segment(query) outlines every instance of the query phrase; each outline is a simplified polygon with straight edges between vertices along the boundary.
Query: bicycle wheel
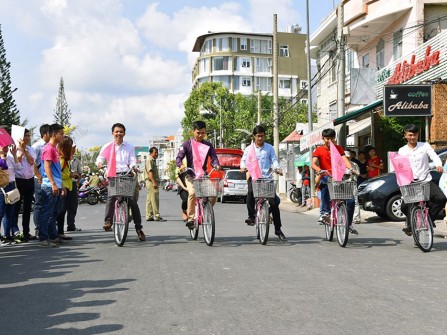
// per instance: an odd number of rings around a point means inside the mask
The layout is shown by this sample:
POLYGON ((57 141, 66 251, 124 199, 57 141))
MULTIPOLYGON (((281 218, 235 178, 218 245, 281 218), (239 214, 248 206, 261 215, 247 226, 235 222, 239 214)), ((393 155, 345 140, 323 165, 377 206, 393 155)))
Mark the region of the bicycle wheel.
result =
POLYGON ((256 221, 257 231, 259 234, 259 240, 262 245, 266 245, 268 240, 269 230, 269 222, 270 224, 269 215, 269 208, 268 201, 264 200, 259 206, 258 204, 258 212, 256 217, 256 221))
POLYGON ((115 242, 117 246, 123 246, 125 242, 127 236, 129 224, 128 226, 128 205, 126 201, 122 199, 116 199, 115 202, 115 209, 113 218, 114 232, 114 236, 115 242))
POLYGON ((337 212, 336 217, 337 218, 335 228, 336 226, 337 238, 338 242, 341 247, 345 247, 348 241, 349 231, 349 230, 346 205, 344 202, 340 202, 342 203, 339 203, 337 212))
POLYGON ((195 215, 194 226, 191 230, 190 228, 190 235, 192 240, 197 240, 199 231, 199 220, 202 220, 201 215, 202 215, 201 204, 198 200, 199 199, 196 199, 195 206, 195 215))
POLYGON ((425 252, 429 252, 433 245, 433 228, 431 220, 425 212, 421 206, 414 206, 411 211, 410 222, 413 234, 414 240, 419 249, 425 252))
POLYGON ((334 224, 332 224, 333 220, 336 220, 333 216, 334 211, 332 209, 329 219, 329 221, 325 221, 324 224, 326 239, 327 241, 331 241, 333 240, 334 230, 334 224))
POLYGON ((215 233, 215 222, 214 213, 212 205, 210 201, 208 201, 204 204, 203 209, 202 224, 203 228, 203 232, 205 241, 208 246, 212 246, 214 241, 215 233))

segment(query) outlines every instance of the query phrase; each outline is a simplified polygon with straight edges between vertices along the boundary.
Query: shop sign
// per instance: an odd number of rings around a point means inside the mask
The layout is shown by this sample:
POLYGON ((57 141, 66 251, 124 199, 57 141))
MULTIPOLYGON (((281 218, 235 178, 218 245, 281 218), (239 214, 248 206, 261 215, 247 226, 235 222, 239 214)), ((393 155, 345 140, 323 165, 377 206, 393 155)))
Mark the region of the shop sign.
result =
POLYGON ((384 112, 385 116, 399 117, 400 116, 431 116, 432 112, 431 110, 432 104, 432 85, 384 85, 384 112))

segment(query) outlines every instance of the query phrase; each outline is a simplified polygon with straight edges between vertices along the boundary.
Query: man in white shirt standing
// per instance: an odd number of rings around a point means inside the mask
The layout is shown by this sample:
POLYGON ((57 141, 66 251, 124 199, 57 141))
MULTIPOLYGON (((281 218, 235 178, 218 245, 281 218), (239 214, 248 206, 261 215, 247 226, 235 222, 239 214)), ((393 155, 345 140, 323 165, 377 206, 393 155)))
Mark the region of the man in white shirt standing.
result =
MULTIPOLYGON (((413 174, 414 181, 421 181, 430 182, 430 199, 428 203, 430 217, 435 228, 435 222, 440 212, 444 207, 447 200, 444 194, 438 186, 432 181, 432 177, 430 173, 429 158, 434 162, 436 169, 439 173, 443 172, 442 162, 428 142, 418 142, 419 131, 418 127, 413 124, 409 124, 404 127, 404 136, 408 143, 399 149, 398 154, 409 158, 411 167, 413 174)), ((408 219, 409 215, 409 206, 402 201, 401 210, 407 216, 406 226, 403 230, 405 234, 411 236, 412 234, 408 219)))

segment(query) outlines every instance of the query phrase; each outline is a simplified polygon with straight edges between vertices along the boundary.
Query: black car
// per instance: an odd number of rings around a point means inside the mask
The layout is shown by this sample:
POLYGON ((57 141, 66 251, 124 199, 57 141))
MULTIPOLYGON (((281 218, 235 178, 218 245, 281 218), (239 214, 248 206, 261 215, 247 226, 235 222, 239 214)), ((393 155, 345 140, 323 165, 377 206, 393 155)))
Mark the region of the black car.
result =
MULTIPOLYGON (((358 186, 359 196, 359 202, 362 208, 362 209, 375 212, 379 217, 396 221, 401 221, 405 220, 405 216, 401 211, 401 202, 402 204, 401 194, 396 179, 395 173, 391 172, 367 180, 358 186)), ((438 185, 441 174, 433 170, 431 173, 433 181, 438 185)), ((436 151, 443 162, 447 154, 447 149, 441 149, 436 151)))

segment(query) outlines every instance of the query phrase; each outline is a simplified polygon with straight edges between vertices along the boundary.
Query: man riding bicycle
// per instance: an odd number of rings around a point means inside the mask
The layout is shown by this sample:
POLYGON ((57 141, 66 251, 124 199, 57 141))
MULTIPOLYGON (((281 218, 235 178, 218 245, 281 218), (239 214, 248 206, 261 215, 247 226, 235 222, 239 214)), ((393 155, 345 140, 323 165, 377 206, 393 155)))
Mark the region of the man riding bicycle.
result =
MULTIPOLYGON (((252 133, 254 141, 250 146, 246 147, 241 162, 240 167, 242 172, 247 172, 247 157, 254 144, 256 155, 262 175, 262 178, 267 178, 272 179, 271 172, 273 170, 277 171, 278 174, 283 175, 273 147, 269 144, 265 142, 265 128, 259 125, 254 128, 252 133)), ((281 221, 279 206, 280 199, 276 194, 274 198, 269 199, 269 204, 272 215, 275 228, 275 233, 281 241, 285 241, 287 239, 281 229, 282 226, 281 221)), ((248 213, 248 218, 244 221, 249 225, 254 225, 256 214, 254 193, 253 195, 252 179, 248 172, 247 175, 247 180, 248 186, 247 201, 246 201, 248 213)))
MULTIPOLYGON (((328 174, 332 175, 332 168, 330 148, 330 143, 333 143, 340 154, 347 169, 351 170, 352 167, 350 162, 346 156, 343 148, 339 145, 335 144, 336 133, 334 129, 329 128, 322 131, 322 135, 323 145, 316 148, 312 154, 312 162, 311 166, 319 177, 319 186, 321 194, 320 211, 320 217, 317 222, 323 223, 329 219, 330 215, 330 200, 329 191, 327 184, 329 177, 327 176, 319 176, 322 170, 327 171, 328 174)), ((350 233, 355 234, 359 234, 352 226, 353 217, 355 206, 355 201, 353 197, 352 199, 346 201, 347 206, 348 222, 350 233)))
MULTIPOLYGON (((184 142, 180 148, 176 160, 176 164, 182 173, 187 167, 194 167, 194 159, 199 159, 199 157, 194 157, 193 150, 193 145, 201 144, 209 147, 203 160, 201 168, 205 172, 208 159, 210 157, 212 165, 217 171, 221 169, 219 161, 214 148, 212 144, 204 139, 206 135, 206 123, 203 121, 197 121, 193 123, 193 138, 184 142), (186 167, 182 161, 186 157, 186 167), (195 141, 199 143, 193 143, 192 141, 195 141)), ((190 229, 194 229, 195 203, 196 198, 193 181, 195 177, 193 171, 186 171, 185 182, 188 192, 187 217, 186 226, 190 229)), ((213 206, 217 198, 214 197, 212 200, 213 206)))
MULTIPOLYGON (((114 141, 105 144, 101 149, 96 161, 96 165, 100 168, 102 167, 106 159, 108 160, 108 169, 114 168, 110 160, 115 160, 116 166, 116 175, 124 174, 136 165, 135 149, 134 146, 123 140, 126 130, 124 125, 120 123, 115 123, 112 127, 112 136, 114 137, 114 141), (115 153, 115 155, 108 154, 105 152, 115 153), (113 145, 112 149, 109 148, 113 145)), ((132 198, 129 198, 129 204, 131 208, 136 231, 140 241, 145 241, 145 235, 142 229, 140 209, 139 209, 136 195, 132 198)), ((114 197, 108 196, 105 211, 105 218, 103 228, 106 231, 110 231, 112 227, 113 210, 114 212, 113 201, 114 197)), ((136 187, 135 193, 138 192, 136 187)))
MULTIPOLYGON (((447 200, 444 194, 438 186, 432 181, 432 177, 430 173, 429 158, 434 162, 436 169, 439 173, 443 173, 443 169, 441 160, 430 145, 426 142, 418 142, 419 131, 418 127, 413 124, 409 124, 404 127, 404 136, 408 143, 399 149, 398 154, 409 158, 414 181, 419 181, 430 182, 430 199, 428 203, 429 211, 429 215, 435 228, 434 222, 445 205, 447 200)), ((401 211, 406 215, 406 225, 402 230, 406 235, 411 236, 412 234, 411 228, 409 222, 409 212, 410 206, 403 201, 401 205, 401 211)))

